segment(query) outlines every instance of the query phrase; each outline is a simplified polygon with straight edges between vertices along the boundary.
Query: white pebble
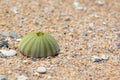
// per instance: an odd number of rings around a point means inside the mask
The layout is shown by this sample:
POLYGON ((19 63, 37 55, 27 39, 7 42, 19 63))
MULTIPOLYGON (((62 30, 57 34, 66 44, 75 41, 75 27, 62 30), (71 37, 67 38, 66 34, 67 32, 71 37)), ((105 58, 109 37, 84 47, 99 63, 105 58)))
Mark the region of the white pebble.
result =
POLYGON ((45 73, 46 72, 46 68, 44 67, 38 67, 38 69, 36 71, 40 73, 45 73))
POLYGON ((23 75, 20 76, 19 77, 18 75, 17 80, 27 80, 29 78, 23 75))
POLYGON ((93 62, 97 62, 101 61, 101 58, 97 56, 92 56, 92 58, 93 62))
POLYGON ((90 33, 94 32, 91 30, 86 31, 89 33, 90 33))
POLYGON ((105 22, 101 22, 105 25, 107 23, 105 22))
POLYGON ((23 60, 23 63, 27 63, 29 61, 27 60, 23 60))
POLYGON ((83 8, 78 1, 74 1, 76 2, 73 2, 73 6, 74 5, 76 9, 81 9, 79 10, 83 9, 83 8))
POLYGON ((92 13, 94 14, 89 15, 94 17, 96 18, 99 18, 101 16, 97 16, 99 15, 92 13))
POLYGON ((13 56, 18 53, 16 51, 11 49, 12 50, 6 51, 8 50, 0 50, 1 53, 5 56, 13 56))
POLYGON ((23 39, 16 39, 17 42, 18 40, 18 42, 22 40, 23 39))
POLYGON ((105 4, 103 1, 98 1, 98 3, 101 7, 102 6, 105 4))
POLYGON ((14 14, 15 14, 19 13, 17 12, 17 8, 15 6, 13 9, 14 14))
POLYGON ((89 25, 90 27, 94 27, 94 23, 90 23, 89 25))
POLYGON ((33 75, 35 76, 39 76, 39 73, 38 72, 34 72, 33 75))
POLYGON ((99 17, 96 13, 94 16, 95 18, 99 18, 100 16, 99 17))
POLYGON ((103 55, 100 57, 104 60, 108 60, 109 58, 109 56, 107 55, 103 55))

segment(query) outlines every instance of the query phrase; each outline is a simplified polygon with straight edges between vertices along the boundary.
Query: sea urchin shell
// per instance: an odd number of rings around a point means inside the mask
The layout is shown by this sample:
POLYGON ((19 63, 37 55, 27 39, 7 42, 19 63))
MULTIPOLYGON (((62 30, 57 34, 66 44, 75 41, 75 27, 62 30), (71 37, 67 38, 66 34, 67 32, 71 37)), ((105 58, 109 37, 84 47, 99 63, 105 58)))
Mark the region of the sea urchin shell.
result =
POLYGON ((59 50, 59 45, 58 45, 56 40, 50 35, 48 33, 38 32, 32 32, 28 34, 21 40, 21 42, 19 44, 19 48, 21 52, 25 55, 29 56, 30 57, 45 57, 57 55, 59 50))

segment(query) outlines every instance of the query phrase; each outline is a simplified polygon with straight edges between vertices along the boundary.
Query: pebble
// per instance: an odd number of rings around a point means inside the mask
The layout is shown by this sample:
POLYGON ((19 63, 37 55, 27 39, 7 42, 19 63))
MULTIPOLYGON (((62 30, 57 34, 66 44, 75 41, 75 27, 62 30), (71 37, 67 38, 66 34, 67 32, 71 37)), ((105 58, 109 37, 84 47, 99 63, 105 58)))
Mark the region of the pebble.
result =
POLYGON ((94 27, 94 23, 93 22, 89 24, 90 27, 94 27))
POLYGON ((92 16, 96 18, 98 18, 101 17, 96 14, 92 14, 89 16, 92 16))
POLYGON ((108 60, 109 58, 109 56, 104 54, 100 57, 104 60, 108 60))
POLYGON ((90 33, 94 32, 91 30, 86 31, 89 33, 90 33))
POLYGON ((14 14, 16 15, 18 12, 17 13, 17 8, 15 6, 13 9, 14 14))
POLYGON ((23 39, 20 38, 21 39, 17 39, 15 40, 19 42, 23 39))
POLYGON ((0 43, 0 47, 7 47, 8 46, 8 42, 7 41, 3 41, 0 43))
POLYGON ((113 61, 115 62, 119 62, 120 61, 118 57, 119 56, 114 56, 113 61))
POLYGON ((117 44, 116 47, 118 49, 120 49, 120 44, 117 44))
POLYGON ((101 17, 96 14, 94 14, 95 19, 96 18, 98 18, 101 17))
POLYGON ((111 29, 112 31, 119 32, 119 29, 115 26, 114 25, 111 29))
POLYGON ((100 6, 104 6, 105 3, 102 1, 98 1, 98 3, 100 6))
POLYGON ((100 32, 105 30, 107 28, 101 27, 97 28, 96 27, 96 31, 100 32))
POLYGON ((7 76, 5 75, 0 74, 0 80, 7 80, 7 76))
POLYGON ((23 60, 23 63, 27 65, 30 65, 31 64, 31 60, 23 60))
POLYGON ((49 79, 50 79, 53 77, 51 76, 46 77, 49 79))
POLYGON ((38 67, 38 69, 36 71, 42 74, 46 73, 46 68, 44 67, 38 67))
POLYGON ((70 16, 67 16, 65 19, 65 21, 70 21, 71 20, 70 16))
POLYGON ((38 76, 41 75, 37 72, 34 72, 33 75, 34 76, 38 76))
POLYGON ((65 25, 63 29, 68 29, 69 27, 69 25, 65 25))
POLYGON ((73 58, 80 58, 80 55, 76 54, 72 55, 73 58))
POLYGON ((23 75, 20 76, 19 77, 18 75, 17 80, 27 80, 29 78, 23 75))
POLYGON ((77 9, 78 9, 82 10, 83 8, 81 5, 78 1, 74 1, 76 2, 73 2, 74 7, 77 9))
POLYGON ((28 63, 28 60, 23 60, 23 63, 28 63))
POLYGON ((97 56, 92 56, 93 63, 94 62, 100 62, 101 60, 101 58, 97 56))
POLYGON ((32 62, 33 60, 34 62, 38 60, 36 58, 32 58, 32 62))
POLYGON ((10 32, 9 35, 11 37, 17 39, 18 38, 15 32, 10 32))
POLYGON ((5 56, 13 56, 17 54, 17 52, 16 51, 11 49, 12 50, 6 51, 8 50, 0 50, 1 53, 5 56))
POLYGON ((6 78, 2 78, 4 79, 0 79, 3 80, 8 80, 6 78))
POLYGON ((9 37, 8 36, 3 30, 0 34, 5 37, 9 37))
POLYGON ((107 22, 103 22, 101 23, 105 25, 106 23, 107 22))

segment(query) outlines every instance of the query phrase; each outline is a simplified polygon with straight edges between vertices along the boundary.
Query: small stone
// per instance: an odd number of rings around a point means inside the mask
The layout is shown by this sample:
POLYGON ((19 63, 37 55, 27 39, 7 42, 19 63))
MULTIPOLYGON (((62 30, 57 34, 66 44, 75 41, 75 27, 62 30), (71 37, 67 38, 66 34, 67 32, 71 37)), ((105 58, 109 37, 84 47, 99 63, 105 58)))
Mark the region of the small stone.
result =
POLYGON ((119 56, 115 56, 113 59, 114 62, 119 62, 120 61, 118 57, 119 56))
POLYGON ((38 69, 36 71, 42 74, 46 73, 46 68, 44 67, 38 67, 38 69))
POLYGON ((98 1, 98 3, 100 6, 104 6, 105 3, 102 1, 98 1))
POLYGON ((6 78, 2 78, 1 80, 8 80, 6 78))
POLYGON ((104 26, 106 23, 107 22, 103 22, 104 26))
POLYGON ((7 41, 4 41, 0 42, 0 47, 8 47, 8 42, 7 41))
POLYGON ((34 72, 33 75, 34 76, 38 76, 41 75, 37 72, 34 72))
POLYGON ((23 60, 23 63, 27 63, 29 61, 27 60, 23 60))
POLYGON ((20 38, 21 39, 17 39, 15 40, 19 42, 23 39, 20 38))
POLYGON ((76 54, 72 55, 73 58, 80 58, 80 55, 76 54))
POLYGON ((0 50, 1 53, 5 56, 13 56, 17 54, 17 52, 16 51, 11 49, 12 50, 6 51, 8 50, 0 50))
POLYGON ((71 19, 68 15, 65 19, 65 21, 70 21, 71 19))
POLYGON ((0 74, 0 80, 7 80, 7 76, 5 75, 0 74))
POLYGON ((89 25, 90 27, 94 27, 94 23, 90 23, 89 25))
POLYGON ((63 29, 68 29, 69 27, 69 25, 65 25, 63 29))
POLYGON ((94 32, 91 30, 86 31, 89 33, 90 33, 94 32))
POLYGON ((15 32, 10 32, 9 35, 11 37, 17 39, 18 38, 15 32))
POLYGON ((82 55, 81 58, 84 59, 86 58, 86 55, 82 55))
POLYGON ((97 56, 92 56, 93 63, 94 62, 100 62, 101 60, 101 58, 97 56))
POLYGON ((18 75, 17 80, 27 80, 29 78, 23 75, 20 76, 19 77, 18 75))
POLYGON ((46 77, 49 79, 50 79, 53 77, 51 76, 46 77))
POLYGON ((76 9, 82 10, 83 8, 81 5, 78 1, 74 1, 76 2, 73 2, 73 6, 74 5, 76 9))
POLYGON ((36 58, 32 58, 32 61, 36 62, 34 61, 38 60, 36 58))
POLYGON ((23 60, 23 63, 27 65, 31 64, 31 60, 23 60))
POLYGON ((13 9, 14 14, 16 15, 18 12, 17 13, 17 8, 15 6, 13 9))
POLYGON ((120 33, 118 28, 114 26, 115 27, 113 27, 110 29, 116 33, 118 33, 116 32, 120 33))
POLYGON ((101 58, 104 60, 108 60, 109 58, 109 56, 104 54, 100 56, 102 57, 101 58))
POLYGON ((120 49, 120 44, 117 44, 116 47, 118 49, 120 49))
POLYGON ((55 25, 53 24, 52 24, 49 26, 53 29, 55 29, 55 25))
POLYGON ((96 28, 96 31, 101 32, 99 31, 104 31, 106 29, 103 27, 98 27, 100 28, 96 28))
POLYGON ((99 18, 100 16, 99 17, 96 13, 94 16, 95 18, 99 18))
POLYGON ((8 36, 3 30, 0 34, 5 37, 9 37, 8 36))
POLYGON ((89 16, 92 16, 96 18, 98 18, 101 17, 96 14, 92 14, 89 16))

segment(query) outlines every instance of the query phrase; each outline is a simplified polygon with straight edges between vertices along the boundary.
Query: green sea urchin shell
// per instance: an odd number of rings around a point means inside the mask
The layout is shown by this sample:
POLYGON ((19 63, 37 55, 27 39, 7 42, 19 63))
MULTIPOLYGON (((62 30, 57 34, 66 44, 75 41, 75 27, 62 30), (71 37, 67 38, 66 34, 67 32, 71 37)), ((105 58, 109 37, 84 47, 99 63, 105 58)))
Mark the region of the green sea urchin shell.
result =
POLYGON ((19 44, 19 48, 21 52, 25 55, 29 56, 30 57, 45 57, 57 55, 59 50, 59 45, 58 45, 56 40, 50 35, 48 33, 38 32, 32 32, 28 34, 21 40, 21 42, 19 44))

